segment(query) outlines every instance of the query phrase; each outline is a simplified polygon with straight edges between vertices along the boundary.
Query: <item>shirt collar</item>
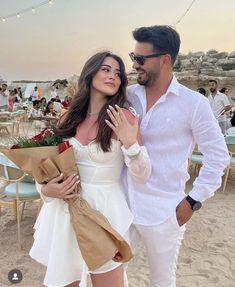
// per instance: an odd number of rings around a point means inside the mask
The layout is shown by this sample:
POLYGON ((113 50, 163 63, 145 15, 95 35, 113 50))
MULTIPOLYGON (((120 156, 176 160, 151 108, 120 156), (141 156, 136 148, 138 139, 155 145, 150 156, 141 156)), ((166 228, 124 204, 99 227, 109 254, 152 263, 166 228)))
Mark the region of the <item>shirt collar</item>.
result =
POLYGON ((171 82, 165 94, 165 95, 172 94, 176 95, 177 97, 179 94, 179 89, 180 85, 175 76, 173 75, 171 82))
MULTIPOLYGON (((221 95, 221 92, 219 92, 218 89, 215 95, 216 96, 221 95)), ((210 92, 209 96, 213 97, 211 93, 210 92)))
MULTIPOLYGON (((180 85, 175 76, 173 75, 172 79, 168 88, 165 94, 163 95, 173 94, 177 96, 179 95, 179 89, 180 85)), ((143 91, 146 95, 145 86, 137 84, 139 85, 137 85, 136 94, 141 96, 143 95, 143 91)))
MULTIPOLYGON (((165 102, 166 99, 168 95, 172 94, 176 96, 179 96, 179 93, 180 85, 175 76, 173 75, 172 79, 168 88, 165 94, 163 94, 160 98, 155 104, 155 105, 161 103, 165 102)), ((146 106, 146 91, 145 86, 137 84, 135 89, 135 93, 137 97, 138 97, 143 106, 146 106), (145 95, 144 97, 142 96, 145 95)))

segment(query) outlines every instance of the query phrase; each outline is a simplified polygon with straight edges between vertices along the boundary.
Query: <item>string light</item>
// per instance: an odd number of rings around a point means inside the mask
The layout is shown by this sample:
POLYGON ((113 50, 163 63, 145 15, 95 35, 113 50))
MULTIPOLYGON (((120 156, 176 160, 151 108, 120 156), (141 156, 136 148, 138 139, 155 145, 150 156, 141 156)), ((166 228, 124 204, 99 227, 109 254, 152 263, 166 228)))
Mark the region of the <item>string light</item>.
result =
POLYGON ((174 27, 179 24, 180 24, 180 23, 183 19, 188 13, 192 7, 193 5, 196 1, 197 0, 193 0, 190 4, 189 6, 179 19, 172 25, 174 27))
POLYGON ((39 4, 35 5, 32 7, 32 6, 22 10, 15 13, 10 14, 5 16, 0 16, 0 20, 1 18, 2 22, 5 22, 7 19, 16 17, 19 18, 21 17, 21 15, 31 11, 32 12, 34 13, 36 10, 38 8, 42 6, 49 5, 47 4, 52 5, 53 3, 53 1, 52 0, 40 2, 39 4))

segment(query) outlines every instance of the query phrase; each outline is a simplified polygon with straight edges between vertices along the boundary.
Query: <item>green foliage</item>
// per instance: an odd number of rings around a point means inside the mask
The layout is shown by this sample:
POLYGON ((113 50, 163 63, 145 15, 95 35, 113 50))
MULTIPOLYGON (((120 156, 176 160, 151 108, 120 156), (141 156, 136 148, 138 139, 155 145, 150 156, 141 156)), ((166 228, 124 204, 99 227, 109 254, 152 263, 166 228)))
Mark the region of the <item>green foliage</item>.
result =
POLYGON ((29 139, 25 137, 19 137, 17 140, 16 144, 18 148, 28 148, 33 147, 50 146, 56 146, 62 142, 62 138, 58 136, 54 135, 51 135, 43 137, 43 139, 39 140, 29 139))

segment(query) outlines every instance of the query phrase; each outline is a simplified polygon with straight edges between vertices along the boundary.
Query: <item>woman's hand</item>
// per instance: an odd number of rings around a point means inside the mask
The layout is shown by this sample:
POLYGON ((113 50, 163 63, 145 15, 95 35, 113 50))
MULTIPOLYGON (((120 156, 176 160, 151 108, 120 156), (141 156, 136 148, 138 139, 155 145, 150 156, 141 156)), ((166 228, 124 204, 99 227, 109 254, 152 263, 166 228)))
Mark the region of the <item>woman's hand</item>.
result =
POLYGON ((58 198, 66 200, 71 198, 78 197, 78 193, 74 193, 74 191, 75 187, 79 184, 80 180, 79 181, 79 176, 75 174, 70 176, 65 180, 62 183, 63 177, 63 173, 59 176, 54 178, 47 183, 48 184, 43 185, 41 190, 42 194, 48 197, 58 198))
POLYGON ((127 119, 123 111, 119 106, 115 105, 115 109, 111 106, 110 105, 108 110, 107 108, 107 112, 109 116, 111 121, 106 120, 107 125, 111 128, 116 135, 117 137, 122 143, 126 149, 127 149, 135 143, 136 143, 137 139, 138 131, 138 119, 139 121, 138 115, 135 115, 133 124, 130 123, 127 119))

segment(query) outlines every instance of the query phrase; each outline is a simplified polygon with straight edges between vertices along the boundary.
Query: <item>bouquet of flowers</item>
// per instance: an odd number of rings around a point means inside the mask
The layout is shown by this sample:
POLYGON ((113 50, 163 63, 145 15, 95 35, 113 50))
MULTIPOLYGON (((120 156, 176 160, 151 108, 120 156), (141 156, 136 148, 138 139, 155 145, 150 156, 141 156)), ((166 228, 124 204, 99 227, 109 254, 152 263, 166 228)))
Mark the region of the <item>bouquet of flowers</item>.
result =
POLYGON ((69 141, 63 142, 61 138, 55 135, 53 131, 46 128, 40 133, 31 139, 23 137, 19 137, 14 145, 9 149, 1 149, 2 154, 3 153, 13 162, 21 169, 26 173, 34 177, 37 182, 41 184, 46 183, 52 178, 57 176, 66 169, 66 173, 65 176, 67 177, 73 173, 77 173, 77 170, 72 147, 71 148, 68 142, 69 141))
MULTIPOLYGON (((94 270, 100 267, 108 261, 112 259, 119 262, 128 262, 133 256, 130 248, 128 244, 119 233, 114 230, 106 218, 98 211, 93 209, 88 202, 83 199, 79 196, 68 200, 70 214, 72 223, 80 250, 89 270, 94 270)), ((78 174, 78 169, 72 146, 71 147, 68 141, 63 141, 60 137, 56 136, 52 130, 44 129, 42 132, 31 139, 25 138, 19 138, 16 143, 9 149, 1 149, 2 152, 21 169, 26 173, 34 177, 39 184, 44 184, 63 173, 64 180, 72 174, 78 174)), ((77 185, 75 192, 80 194, 81 186, 77 185)))

